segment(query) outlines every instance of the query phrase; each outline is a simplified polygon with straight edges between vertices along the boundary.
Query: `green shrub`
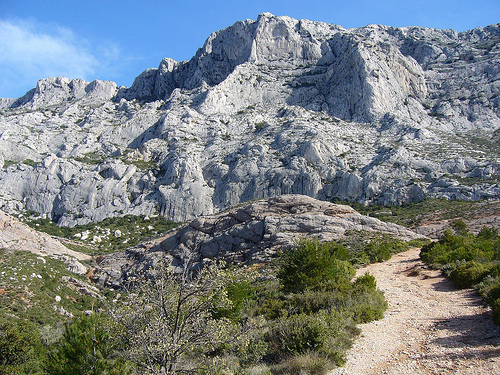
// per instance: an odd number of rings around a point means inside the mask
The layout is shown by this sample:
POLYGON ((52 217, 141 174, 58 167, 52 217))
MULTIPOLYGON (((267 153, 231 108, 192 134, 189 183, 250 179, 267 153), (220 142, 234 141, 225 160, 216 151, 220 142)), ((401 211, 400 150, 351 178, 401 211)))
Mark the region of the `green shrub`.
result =
POLYGON ((478 283, 488 274, 491 267, 486 266, 488 265, 478 263, 474 261, 470 261, 457 267, 451 272, 450 277, 458 288, 469 288, 478 283))
POLYGON ((352 344, 352 340, 359 332, 349 317, 337 312, 329 313, 324 310, 312 315, 303 314, 293 315, 285 319, 280 320, 270 327, 267 337, 271 350, 276 358, 293 355, 300 355, 308 353, 315 352, 329 359, 337 365, 343 364, 345 360, 344 356, 346 351, 352 344))
POLYGON ((481 296, 489 303, 490 303, 497 299, 500 299, 500 275, 494 276, 488 275, 490 276, 485 277, 482 282, 478 286, 478 291, 481 296))
POLYGON ((420 238, 415 239, 411 240, 407 243, 409 247, 416 247, 420 248, 430 243, 431 241, 428 239, 420 238))
POLYGON ((333 289, 344 283, 349 283, 355 273, 354 269, 348 261, 343 259, 348 259, 349 255, 342 245, 331 242, 327 243, 320 243, 318 239, 303 239, 294 250, 284 253, 282 257, 282 263, 277 275, 282 285, 285 292, 299 292, 309 289, 313 290, 326 289, 333 289))
POLYGON ((464 221, 460 219, 456 220, 454 220, 451 224, 451 226, 457 235, 465 236, 469 234, 469 232, 466 225, 464 221))
POLYGON ((46 373, 56 375, 77 375, 81 374, 96 375, 105 374, 112 375, 131 374, 131 367, 123 360, 115 355, 115 350, 114 343, 108 330, 110 322, 101 316, 96 314, 88 317, 84 316, 75 318, 73 322, 66 325, 64 334, 61 340, 48 355, 48 359, 46 369, 46 373))
POLYGON ((329 330, 326 321, 319 319, 314 316, 303 314, 297 314, 278 321, 269 332, 268 339, 275 351, 282 352, 289 354, 301 354, 310 351, 315 351, 319 349, 323 343, 325 332, 329 330))
POLYGON ((10 374, 14 375, 33 374, 42 374, 44 355, 45 357, 45 349, 43 345, 38 332, 34 325, 28 321, 19 319, 11 320, 2 319, 0 322, 0 374, 10 374))
POLYGON ((214 317, 218 319, 224 317, 229 319, 235 322, 239 321, 242 317, 242 313, 245 306, 245 302, 253 298, 254 298, 254 288, 248 280, 242 280, 229 283, 225 290, 227 294, 227 298, 231 301, 231 308, 220 308, 215 312, 214 317))
POLYGON ((383 292, 368 289, 363 285, 355 289, 353 296, 353 300, 351 304, 351 311, 352 319, 357 323, 365 323, 383 318, 383 315, 387 308, 387 301, 385 300, 383 292))
POLYGON ((292 356, 288 358, 279 364, 272 367, 271 371, 273 375, 300 375, 304 374, 317 375, 326 375, 335 365, 330 359, 315 352, 309 352, 304 354, 292 356))
POLYGON ((493 300, 490 304, 492 309, 493 317, 495 324, 500 325, 500 298, 493 300))
POLYGON ((372 241, 366 246, 365 251, 369 258, 371 263, 380 262, 386 261, 390 259, 392 255, 409 249, 409 245, 406 243, 399 240, 393 239, 385 239, 379 240, 377 239, 372 241))
POLYGON ((356 289, 372 290, 376 290, 376 280, 374 276, 368 273, 365 273, 364 275, 357 278, 354 285, 356 289))
POLYGON ((453 234, 450 230, 444 231, 443 237, 437 242, 430 243, 422 247, 420 256, 423 261, 432 266, 441 268, 454 282, 457 287, 476 287, 483 298, 491 305, 496 324, 500 324, 500 262, 500 238, 496 229, 484 227, 476 236, 469 232, 462 221, 455 221, 453 227, 457 234, 453 234))

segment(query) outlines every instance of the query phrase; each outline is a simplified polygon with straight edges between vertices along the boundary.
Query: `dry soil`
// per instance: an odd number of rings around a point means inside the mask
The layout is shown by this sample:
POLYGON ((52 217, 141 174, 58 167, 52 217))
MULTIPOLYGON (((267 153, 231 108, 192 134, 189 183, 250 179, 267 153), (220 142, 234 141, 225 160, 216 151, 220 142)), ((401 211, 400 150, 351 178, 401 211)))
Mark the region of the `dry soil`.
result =
POLYGON ((363 332, 347 355, 346 365, 329 373, 333 375, 374 374, 500 374, 500 328, 494 325, 490 310, 472 288, 459 290, 437 270, 428 269, 419 259, 419 249, 412 249, 406 252, 395 255, 388 262, 371 265, 365 268, 358 270, 358 274, 369 273, 376 277, 378 288, 384 291, 388 302, 388 308, 383 319, 359 326, 363 332))

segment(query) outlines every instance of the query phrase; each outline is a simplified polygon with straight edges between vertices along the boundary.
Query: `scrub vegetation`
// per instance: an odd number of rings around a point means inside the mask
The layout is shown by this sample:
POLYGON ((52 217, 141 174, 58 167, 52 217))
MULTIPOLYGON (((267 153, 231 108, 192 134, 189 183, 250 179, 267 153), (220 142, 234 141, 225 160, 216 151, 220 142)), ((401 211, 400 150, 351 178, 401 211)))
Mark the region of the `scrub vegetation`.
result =
POLYGON ((491 306, 495 323, 500 325, 500 237, 496 229, 489 227, 485 227, 476 235, 468 231, 465 222, 458 220, 453 223, 453 231, 447 229, 440 241, 430 243, 424 246, 421 251, 421 259, 431 266, 441 268, 446 275, 451 278, 458 288, 476 288, 487 303, 491 306))
POLYGON ((34 229, 67 240, 71 240, 71 242, 64 242, 64 244, 76 251, 92 255, 100 255, 120 251, 137 244, 146 238, 158 235, 178 226, 179 224, 166 219, 161 216, 141 216, 127 215, 119 217, 108 218, 98 223, 91 223, 84 225, 79 225, 72 227, 59 227, 54 221, 37 217, 35 213, 28 213, 23 221, 34 229))
MULTIPOLYGON (((381 318, 387 306, 383 293, 377 289, 374 277, 368 274, 354 279, 354 266, 359 263, 360 246, 349 249, 340 243, 303 239, 293 250, 283 251, 272 263, 243 267, 231 266, 213 262, 197 272, 189 272, 189 264, 181 274, 167 264, 158 264, 153 277, 136 282, 128 291, 101 291, 102 300, 80 295, 54 275, 68 272, 63 267, 56 269, 49 258, 44 262, 34 255, 26 253, 3 254, 2 263, 10 269, 2 280, 3 321, 0 326, 2 374, 128 374, 177 373, 222 374, 289 374, 293 373, 324 374, 329 370, 344 363, 345 353, 359 333, 357 324, 381 318), (26 288, 10 278, 26 278, 35 273, 26 288), (17 349, 16 362, 8 362, 5 358, 14 358, 9 348, 17 349), (68 314, 62 314, 55 309, 59 303, 68 314), (27 330, 33 333, 28 340, 24 334, 27 330), (14 290, 19 296, 14 304, 14 290), (30 295, 30 303, 22 302, 30 295), (25 269, 15 265, 25 263, 25 269)), ((407 244, 392 240, 383 243, 390 253, 408 249, 407 244)), ((367 252, 362 258, 371 262, 369 254, 376 253, 370 246, 378 248, 383 241, 379 238, 365 242, 367 252)), ((384 258, 373 256, 373 261, 384 258)))

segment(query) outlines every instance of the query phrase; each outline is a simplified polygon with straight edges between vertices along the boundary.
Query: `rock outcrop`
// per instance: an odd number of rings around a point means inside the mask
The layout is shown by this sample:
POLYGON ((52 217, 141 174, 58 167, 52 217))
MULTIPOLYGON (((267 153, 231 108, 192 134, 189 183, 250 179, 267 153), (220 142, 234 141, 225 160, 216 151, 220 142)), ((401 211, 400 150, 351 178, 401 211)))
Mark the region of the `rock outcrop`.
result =
POLYGON ((188 259, 192 267, 196 268, 214 259, 223 259, 233 264, 256 263, 268 261, 277 250, 291 248, 300 237, 316 237, 323 241, 339 240, 349 231, 361 231, 385 233, 404 240, 410 240, 421 236, 399 225, 388 223, 360 214, 350 207, 317 200, 306 196, 298 195, 286 195, 278 197, 256 201, 240 207, 236 207, 220 214, 196 219, 170 232, 163 237, 145 242, 124 252, 102 256, 97 260, 99 267, 94 270, 92 277, 95 281, 108 286, 119 287, 123 283, 147 272, 150 267, 169 257, 173 266, 182 268, 188 259))
POLYGON ((61 261, 65 263, 70 271, 80 274, 85 274, 89 269, 78 261, 83 260, 89 260, 90 256, 68 249, 58 241, 54 239, 50 236, 44 233, 35 231, 25 224, 20 222, 12 217, 0 211, 0 249, 4 249, 10 251, 28 251, 41 256, 48 256, 61 261))
POLYGON ((160 214, 179 222, 215 213, 242 202, 286 194, 303 194, 323 200, 339 199, 366 203, 401 204, 432 197, 474 200, 500 197, 500 23, 463 32, 412 27, 398 28, 376 25, 347 30, 340 26, 263 13, 255 20, 245 20, 213 33, 190 61, 177 62, 165 57, 158 66, 141 73, 130 88, 116 86, 113 82, 72 80, 63 77, 43 79, 21 99, 0 101, 0 207, 5 211, 34 210, 62 225, 82 224, 124 214, 160 214))

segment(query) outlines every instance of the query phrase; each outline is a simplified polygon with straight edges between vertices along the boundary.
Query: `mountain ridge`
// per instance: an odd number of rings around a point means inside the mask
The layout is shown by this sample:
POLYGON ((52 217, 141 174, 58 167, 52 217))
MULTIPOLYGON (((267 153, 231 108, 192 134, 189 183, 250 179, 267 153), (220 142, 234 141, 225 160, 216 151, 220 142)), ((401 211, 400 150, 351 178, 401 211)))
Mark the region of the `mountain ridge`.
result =
POLYGON ((498 138, 500 119, 500 23, 463 32, 415 27, 400 28, 372 25, 352 30, 329 24, 263 13, 255 20, 240 21, 212 34, 191 60, 179 62, 166 58, 159 65, 140 74, 130 88, 118 87, 114 82, 73 80, 62 77, 40 80, 35 88, 19 99, 0 101, 0 160, 5 167, 0 172, 0 207, 6 211, 33 210, 64 225, 77 225, 123 214, 160 214, 178 222, 214 213, 241 202, 284 194, 303 194, 326 200, 334 199, 383 204, 400 204, 432 197, 473 200, 500 197, 498 138))

